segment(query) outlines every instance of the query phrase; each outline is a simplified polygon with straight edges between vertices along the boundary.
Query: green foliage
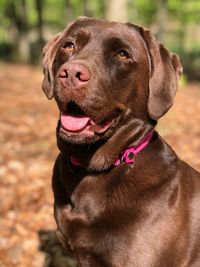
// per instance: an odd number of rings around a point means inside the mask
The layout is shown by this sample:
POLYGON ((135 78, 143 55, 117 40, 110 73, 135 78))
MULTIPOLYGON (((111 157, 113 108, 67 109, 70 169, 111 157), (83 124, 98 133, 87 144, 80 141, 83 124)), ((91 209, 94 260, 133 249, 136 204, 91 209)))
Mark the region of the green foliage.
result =
POLYGON ((198 0, 169 0, 167 1, 168 5, 169 13, 173 19, 177 19, 182 22, 191 24, 198 23, 200 22, 200 1, 198 0))
POLYGON ((137 21, 137 24, 142 24, 150 26, 154 21, 155 19, 155 15, 157 10, 156 1, 142 0, 136 0, 134 1, 130 0, 129 3, 130 8, 129 9, 129 15, 131 22, 132 20, 137 21))
POLYGON ((54 28, 62 28, 66 26, 69 21, 74 20, 79 16, 88 15, 92 17, 97 17, 101 18, 105 16, 102 13, 102 0, 90 0, 86 1, 87 4, 88 14, 85 14, 84 5, 83 1, 77 0, 73 0, 69 1, 70 5, 70 9, 72 10, 70 19, 67 16, 67 5, 65 0, 60 0, 59 2, 55 0, 46 0, 45 3, 44 18, 45 24, 50 26, 54 28))
MULTIPOLYGON (((0 56, 5 59, 13 60, 15 57, 20 60, 20 42, 25 32, 30 51, 30 60, 37 61, 37 57, 40 53, 43 41, 50 38, 50 36, 61 30, 66 26, 68 22, 75 20, 76 17, 86 15, 91 17, 106 18, 106 0, 39 0, 43 8, 40 16, 36 4, 38 0, 0 0, 0 19, 1 23, 0 32, 0 56), (38 21, 41 16, 42 20, 38 21)), ((186 70, 188 74, 199 73, 200 65, 199 55, 200 51, 200 0, 157 0, 153 1, 149 0, 123 0, 128 2, 128 20, 133 23, 143 25, 152 29, 171 50, 180 54, 186 70), (167 15, 162 25, 162 17, 163 7, 167 15), (161 3, 166 3, 165 8, 161 3)))

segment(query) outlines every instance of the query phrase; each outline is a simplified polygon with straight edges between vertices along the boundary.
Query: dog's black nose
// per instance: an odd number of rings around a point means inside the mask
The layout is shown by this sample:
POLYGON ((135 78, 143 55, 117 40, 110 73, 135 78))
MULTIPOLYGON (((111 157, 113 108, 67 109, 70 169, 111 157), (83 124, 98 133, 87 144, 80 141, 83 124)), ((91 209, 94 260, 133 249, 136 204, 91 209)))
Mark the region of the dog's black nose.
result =
POLYGON ((61 82, 61 84, 65 87, 69 87, 73 89, 75 89, 83 86, 87 84, 91 78, 91 74, 89 70, 85 65, 78 63, 66 63, 62 65, 59 71, 59 78, 61 82))

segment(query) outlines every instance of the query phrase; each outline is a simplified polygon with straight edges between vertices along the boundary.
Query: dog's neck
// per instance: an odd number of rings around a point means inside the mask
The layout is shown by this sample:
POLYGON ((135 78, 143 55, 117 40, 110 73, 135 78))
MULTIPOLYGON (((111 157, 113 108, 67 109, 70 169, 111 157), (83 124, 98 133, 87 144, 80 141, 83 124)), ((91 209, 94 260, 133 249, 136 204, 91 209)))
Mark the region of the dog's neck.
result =
MULTIPOLYGON (((127 148, 122 152, 114 162, 112 167, 116 167, 120 165, 122 163, 128 164, 132 164, 135 160, 135 156, 141 151, 147 147, 151 140, 154 132, 154 130, 151 130, 140 142, 140 143, 135 146, 132 146, 127 148)), ((68 159, 70 165, 75 167, 82 167, 81 163, 79 159, 71 155, 70 154, 67 158, 67 161, 68 159)))
MULTIPOLYGON (((57 143, 62 155, 66 158, 70 157, 73 159, 69 161, 74 165, 80 164, 80 166, 88 172, 100 172, 105 171, 111 168, 119 158, 121 162, 123 151, 125 152, 128 148, 134 148, 134 150, 138 151, 138 147, 143 149, 143 144, 145 148, 150 141, 151 134, 149 134, 154 132, 155 125, 145 122, 139 119, 134 119, 121 127, 120 131, 116 131, 109 139, 105 140, 101 140, 93 144, 89 145, 83 144, 84 145, 79 145, 68 143, 58 136, 57 143)), ((127 153, 124 154, 127 155, 127 153)))

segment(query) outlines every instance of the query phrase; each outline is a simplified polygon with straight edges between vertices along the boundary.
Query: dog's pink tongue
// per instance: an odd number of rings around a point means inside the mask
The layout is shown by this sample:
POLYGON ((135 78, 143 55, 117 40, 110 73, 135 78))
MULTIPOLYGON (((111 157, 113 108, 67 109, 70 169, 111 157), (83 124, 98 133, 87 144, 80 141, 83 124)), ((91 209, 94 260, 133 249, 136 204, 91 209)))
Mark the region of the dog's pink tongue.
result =
POLYGON ((64 128, 68 131, 75 132, 82 130, 87 124, 89 122, 90 118, 85 116, 77 116, 69 115, 62 113, 61 116, 61 123, 64 128))

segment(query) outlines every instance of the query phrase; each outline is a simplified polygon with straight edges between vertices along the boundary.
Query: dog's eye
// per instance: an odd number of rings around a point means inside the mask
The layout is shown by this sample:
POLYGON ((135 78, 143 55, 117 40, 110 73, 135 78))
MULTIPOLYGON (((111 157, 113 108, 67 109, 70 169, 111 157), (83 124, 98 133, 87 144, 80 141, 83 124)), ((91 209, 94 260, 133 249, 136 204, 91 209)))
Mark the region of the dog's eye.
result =
POLYGON ((128 52, 126 50, 122 49, 120 50, 116 53, 116 56, 121 60, 125 60, 130 58, 130 56, 128 52))
POLYGON ((66 51, 66 52, 70 53, 74 51, 75 50, 75 46, 73 42, 67 42, 64 46, 64 47, 66 51))

